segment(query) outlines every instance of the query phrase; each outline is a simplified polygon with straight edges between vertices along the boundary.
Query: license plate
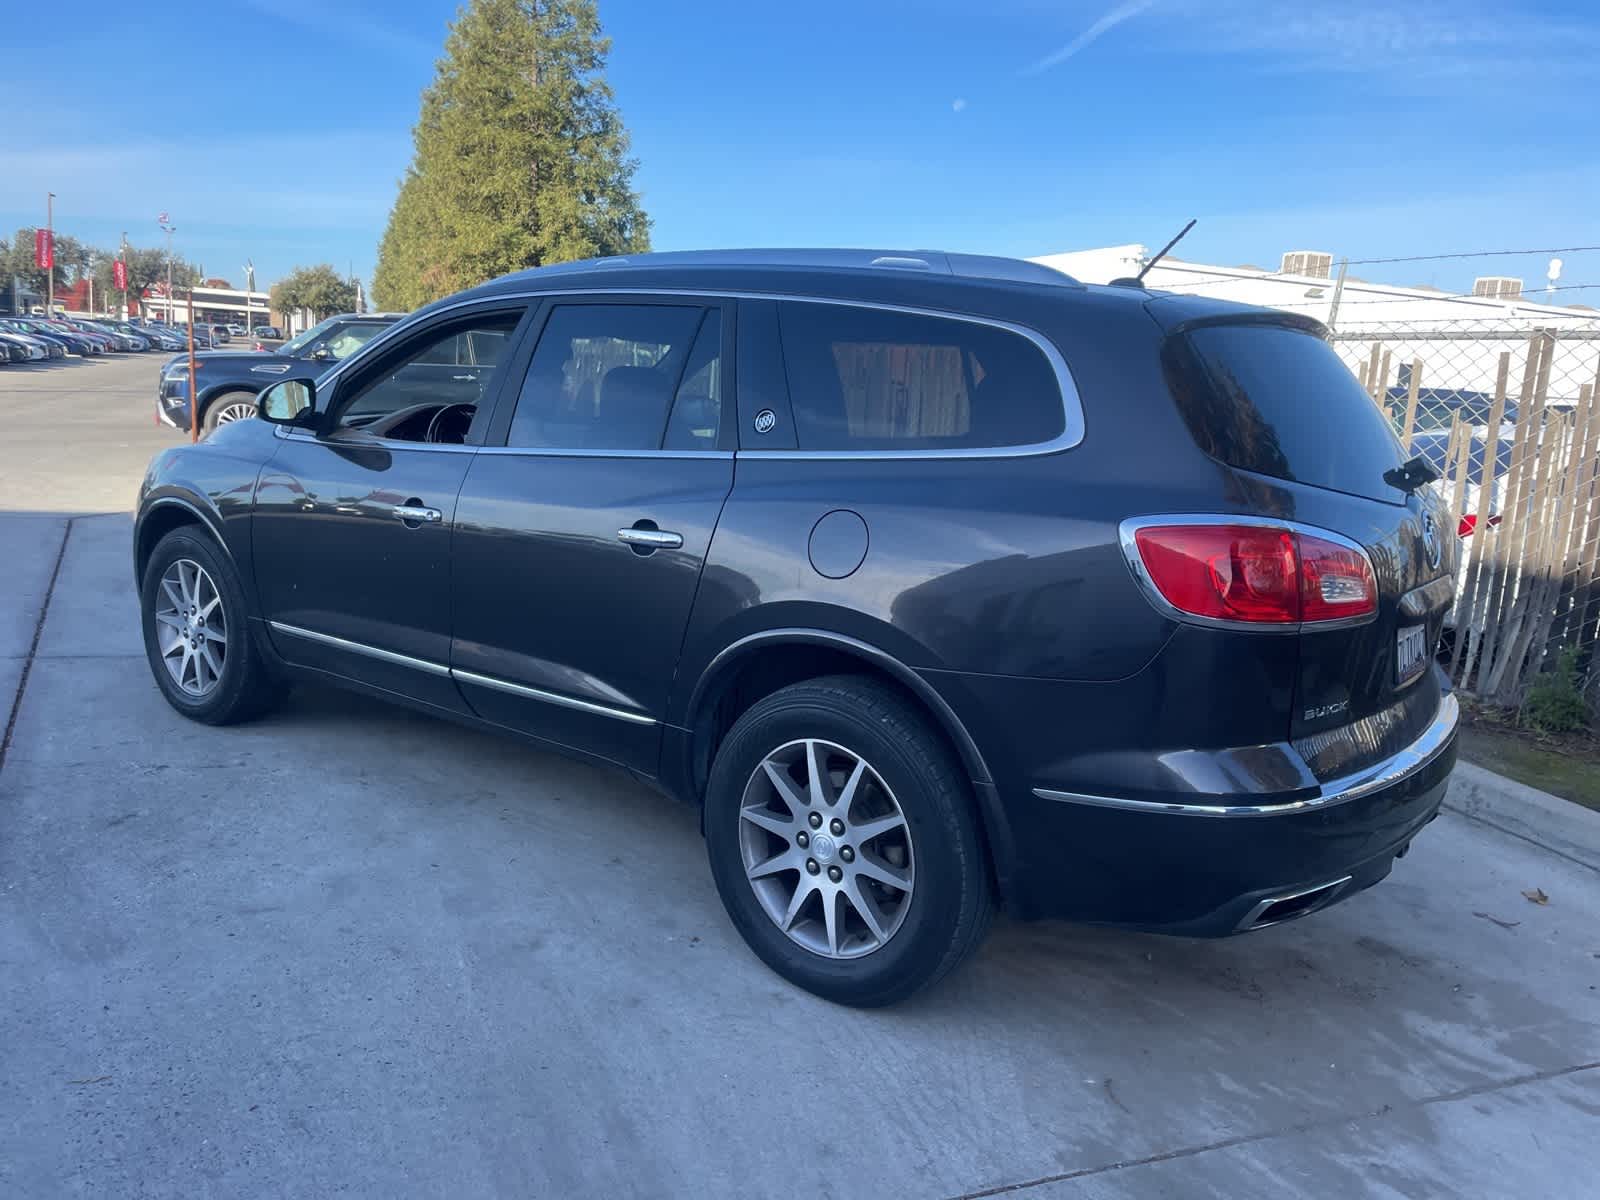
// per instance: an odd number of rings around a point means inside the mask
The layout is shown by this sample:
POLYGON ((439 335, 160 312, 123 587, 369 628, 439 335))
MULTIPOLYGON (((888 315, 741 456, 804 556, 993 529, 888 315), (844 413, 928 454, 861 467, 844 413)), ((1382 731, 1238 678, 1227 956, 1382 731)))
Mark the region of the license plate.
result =
POLYGON ((1425 668, 1427 660, 1426 627, 1418 625, 1401 629, 1397 636, 1396 671, 1396 686, 1407 684, 1419 676, 1425 668))

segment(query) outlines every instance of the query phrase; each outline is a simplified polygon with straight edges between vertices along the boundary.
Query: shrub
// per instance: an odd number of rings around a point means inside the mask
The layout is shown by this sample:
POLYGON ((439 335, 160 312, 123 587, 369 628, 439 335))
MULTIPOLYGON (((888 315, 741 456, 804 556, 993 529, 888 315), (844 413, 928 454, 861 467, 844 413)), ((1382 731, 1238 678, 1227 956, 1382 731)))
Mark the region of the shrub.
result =
POLYGON ((1578 652, 1574 647, 1560 654, 1555 669, 1539 674, 1528 690, 1519 713, 1520 723, 1540 731, 1550 733, 1570 732, 1587 728, 1589 717, 1578 674, 1578 652))

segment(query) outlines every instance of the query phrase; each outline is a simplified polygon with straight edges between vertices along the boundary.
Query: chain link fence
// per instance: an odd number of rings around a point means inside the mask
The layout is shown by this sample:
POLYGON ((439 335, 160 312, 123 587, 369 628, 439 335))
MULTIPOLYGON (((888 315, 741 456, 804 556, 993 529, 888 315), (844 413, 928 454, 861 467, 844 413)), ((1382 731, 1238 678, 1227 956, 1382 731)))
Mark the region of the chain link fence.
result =
POLYGON ((1446 645, 1449 669, 1459 686, 1493 704, 1519 706, 1535 676, 1568 649, 1576 650, 1579 676, 1592 703, 1600 704, 1600 375, 1600 319, 1573 318, 1542 328, 1483 321, 1384 323, 1341 328, 1332 338, 1335 348, 1373 399, 1387 411, 1406 445, 1438 468, 1463 541, 1454 626, 1446 645))

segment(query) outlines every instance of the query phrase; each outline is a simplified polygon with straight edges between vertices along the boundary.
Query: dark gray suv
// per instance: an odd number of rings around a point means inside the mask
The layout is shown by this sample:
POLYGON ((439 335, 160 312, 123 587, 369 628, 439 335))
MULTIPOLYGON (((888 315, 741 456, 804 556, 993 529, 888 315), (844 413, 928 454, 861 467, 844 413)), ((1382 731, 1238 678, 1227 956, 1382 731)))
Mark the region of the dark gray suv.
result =
POLYGON ((730 917, 756 953, 792 982, 845 1004, 888 1004, 939 978, 977 946, 994 909, 1206 937, 1250 930, 1309 913, 1379 881, 1438 809, 1455 756, 1456 702, 1432 656, 1452 594, 1454 525, 1405 458, 1386 420, 1308 319, 1126 286, 1090 287, 1030 263, 951 254, 757 251, 653 255, 540 269, 496 280, 412 314, 324 373, 279 378, 259 396, 260 415, 156 456, 139 497, 135 565, 152 673, 170 704, 195 720, 225 724, 263 711, 293 678, 318 678, 623 768, 701 809, 711 868, 730 917))

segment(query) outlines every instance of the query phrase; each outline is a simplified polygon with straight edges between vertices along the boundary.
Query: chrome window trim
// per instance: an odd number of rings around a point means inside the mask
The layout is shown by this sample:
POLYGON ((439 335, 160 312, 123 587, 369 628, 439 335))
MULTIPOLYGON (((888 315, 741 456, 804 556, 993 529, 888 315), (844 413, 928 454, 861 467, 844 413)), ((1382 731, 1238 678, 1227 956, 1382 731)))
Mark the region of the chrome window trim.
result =
POLYGON ((645 714, 601 704, 452 667, 449 673, 456 681, 474 684, 510 694, 598 715, 606 716, 645 726, 657 725, 656 719, 645 714))
MULTIPOLYGON (((571 449, 567 450, 482 446, 462 444, 441 444, 372 437, 369 444, 372 448, 504 456, 563 458, 626 458, 732 460, 736 453, 732 451, 641 450, 607 450, 571 449)), ((335 447, 348 444, 279 425, 276 436, 286 440, 335 447)))
MULTIPOLYGON (((1051 441, 1017 446, 906 450, 739 450, 736 454, 771 460, 849 460, 866 461, 1025 457, 1058 453, 1079 446, 1085 434, 1085 418, 1080 394, 1064 358, 1051 340, 1030 327, 982 315, 932 308, 899 305, 821 295, 663 286, 658 288, 634 287, 540 289, 473 297, 428 310, 428 321, 466 307, 493 307, 502 303, 567 297, 576 300, 601 296, 669 297, 813 303, 852 307, 958 321, 1000 329, 1030 341, 1045 355, 1057 380, 1063 408, 1063 432, 1051 441)), ((408 318, 395 323, 317 379, 318 392, 337 383, 339 376, 416 322, 408 318)), ((639 455, 673 453, 666 451, 636 451, 639 455)))
POLYGON ((1399 782, 1433 762, 1447 747, 1459 724, 1459 702, 1453 693, 1443 694, 1439 710, 1427 729, 1409 746, 1382 762, 1322 784, 1319 796, 1300 801, 1272 804, 1222 805, 1155 801, 1072 792, 1045 788, 1033 788, 1033 796, 1043 799, 1140 812, 1182 816, 1242 818, 1285 816, 1326 809, 1359 799, 1399 782))
POLYGON ((1368 551, 1358 542, 1334 531, 1292 520, 1256 515, 1214 513, 1210 514, 1172 514, 1132 517, 1122 521, 1117 528, 1124 558, 1144 597, 1163 615, 1174 621, 1204 627, 1263 634, 1298 634, 1350 628, 1371 623, 1377 619, 1377 611, 1350 618, 1309 622, 1265 623, 1206 617, 1185 612, 1168 602, 1148 575, 1134 536, 1142 529, 1158 526, 1238 525, 1289 530, 1333 542, 1363 555, 1376 582, 1377 574, 1368 551))
POLYGON ((562 449, 495 446, 478 448, 480 454, 504 456, 531 456, 557 458, 626 458, 731 460, 736 456, 734 451, 653 450, 643 449, 562 449))
POLYGON ((329 646, 341 650, 434 675, 564 707, 647 726, 658 725, 656 719, 645 714, 601 704, 460 669, 277 621, 269 620, 266 624, 276 632, 329 646))
POLYGON ((443 664, 410 656, 273 620, 266 622, 272 630, 290 636, 323 644, 334 648, 372 658, 395 665, 412 668, 437 676, 448 676, 451 670, 443 664))
POLYGON ((275 433, 281 439, 324 446, 337 449, 354 446, 354 448, 455 453, 477 453, 482 447, 464 444, 442 444, 373 437, 362 443, 354 443, 328 438, 319 437, 310 433, 280 425, 275 433))

